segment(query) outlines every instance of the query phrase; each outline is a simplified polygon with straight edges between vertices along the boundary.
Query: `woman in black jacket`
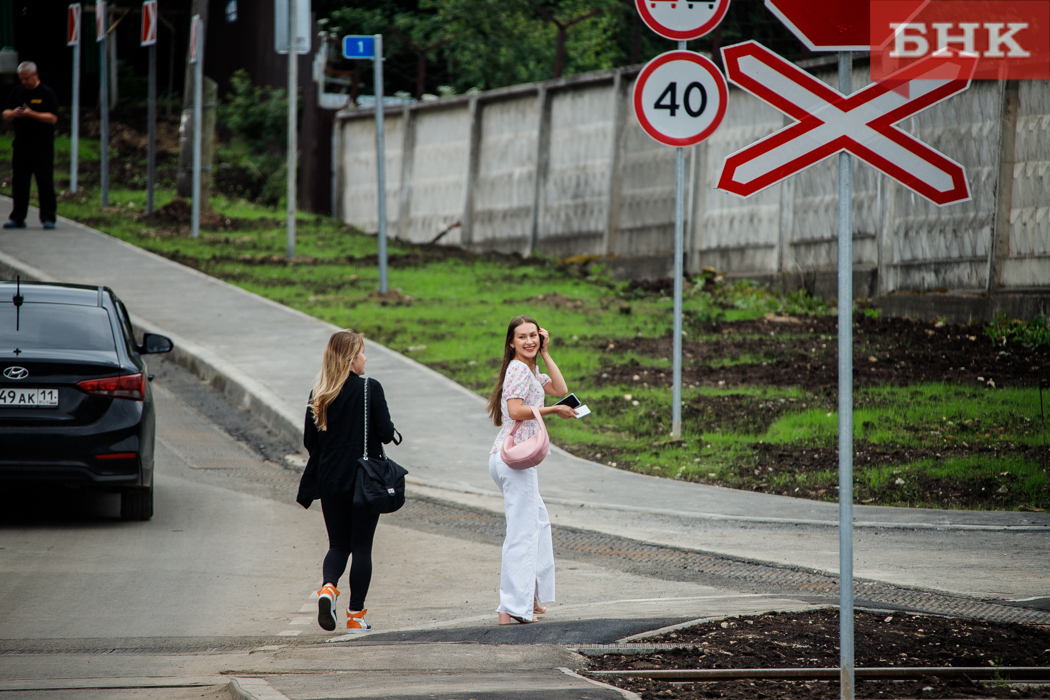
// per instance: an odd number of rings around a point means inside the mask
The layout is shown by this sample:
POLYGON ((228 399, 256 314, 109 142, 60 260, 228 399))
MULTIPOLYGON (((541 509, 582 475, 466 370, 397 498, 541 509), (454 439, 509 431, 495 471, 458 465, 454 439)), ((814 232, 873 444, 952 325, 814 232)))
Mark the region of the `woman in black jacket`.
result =
POLYGON ((353 505, 354 485, 359 467, 357 460, 364 455, 364 384, 369 381, 368 448, 369 454, 381 454, 381 443, 392 443, 395 433, 381 384, 363 377, 366 359, 362 336, 349 329, 332 334, 324 353, 321 370, 315 382, 307 411, 304 432, 304 444, 310 456, 300 482, 297 501, 307 509, 313 500, 320 499, 330 544, 323 566, 323 585, 319 593, 318 622, 323 629, 331 631, 336 627, 336 601, 339 594, 336 585, 351 558, 349 579, 350 597, 347 613, 347 633, 366 632, 372 628, 364 619, 364 604, 372 572, 371 549, 379 514, 359 512, 353 505))

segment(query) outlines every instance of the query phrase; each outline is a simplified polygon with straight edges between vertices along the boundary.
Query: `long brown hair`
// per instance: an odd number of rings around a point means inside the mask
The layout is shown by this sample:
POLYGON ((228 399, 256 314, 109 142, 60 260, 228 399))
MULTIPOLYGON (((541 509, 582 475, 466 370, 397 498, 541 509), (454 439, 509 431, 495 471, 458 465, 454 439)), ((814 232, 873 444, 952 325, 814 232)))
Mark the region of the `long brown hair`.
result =
POLYGON ((310 403, 315 424, 319 430, 327 430, 327 407, 338 396, 351 372, 353 363, 363 348, 363 336, 349 329, 338 331, 331 336, 324 352, 321 369, 315 380, 310 403))
POLYGON ((540 326, 536 320, 526 315, 518 315, 511 320, 508 327, 504 344, 504 355, 497 382, 490 396, 487 407, 488 413, 497 428, 503 425, 502 412, 502 404, 503 386, 507 369, 510 363, 515 357, 515 350, 512 344, 516 328, 523 324, 530 323, 534 324, 538 331, 540 326))

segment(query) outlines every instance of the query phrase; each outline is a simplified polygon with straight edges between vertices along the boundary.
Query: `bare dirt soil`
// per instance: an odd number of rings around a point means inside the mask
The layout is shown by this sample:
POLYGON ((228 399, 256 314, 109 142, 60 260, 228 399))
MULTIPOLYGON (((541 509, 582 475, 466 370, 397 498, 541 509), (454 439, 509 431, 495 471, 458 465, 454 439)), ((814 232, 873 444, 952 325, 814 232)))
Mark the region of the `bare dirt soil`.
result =
MULTIPOLYGON (((144 109, 140 119, 132 110, 110 120, 110 148, 117 156, 110 159, 109 180, 111 186, 145 189, 147 181, 147 136, 144 109)), ((158 187, 173 186, 178 167, 179 116, 158 114, 156 128, 155 178, 158 187)), ((91 188, 100 186, 101 174, 99 161, 82 158, 78 163, 78 186, 91 188)), ((89 117, 81 121, 81 139, 96 139, 100 137, 101 127, 97 118, 89 117)), ((68 188, 69 168, 68 158, 55 163, 56 189, 68 188)))
MULTIPOLYGON (((859 312, 854 317, 854 386, 861 387, 887 384, 901 386, 925 382, 979 383, 991 387, 1036 386, 1040 377, 1050 376, 1050 350, 996 346, 980 327, 900 318, 871 318, 859 312)), ((770 314, 761 320, 695 324, 691 332, 705 336, 704 340, 683 342, 683 383, 705 386, 729 387, 754 385, 797 386, 813 392, 837 387, 837 316, 795 316, 770 314), (755 359, 723 367, 716 361, 741 357, 755 359)), ((655 357, 671 358, 672 338, 600 339, 594 343, 599 350, 631 351, 655 357)), ((661 386, 671 384, 671 372, 650 371, 642 376, 636 366, 609 363, 594 380, 606 384, 632 383, 636 374, 648 385, 661 386)))
MULTIPOLYGON (((683 346, 683 384, 727 390, 724 395, 687 395, 683 400, 682 417, 693 433, 710 434, 721 432, 760 435, 786 413, 809 409, 837 412, 838 349, 836 316, 769 314, 763 318, 747 321, 692 324, 683 346), (803 398, 766 398, 732 390, 764 386, 801 388, 808 395, 803 398)), ((854 387, 860 390, 858 406, 873 399, 862 394, 864 389, 882 386, 905 387, 936 381, 991 392, 1004 388, 1035 387, 1050 380, 1050 348, 994 342, 982 327, 900 318, 872 318, 859 310, 854 316, 854 387)), ((874 442, 863 437, 881 427, 869 421, 859 423, 854 458, 856 468, 881 467, 962 457, 986 457, 988 462, 1016 459, 1037 462, 1050 461, 1048 449, 1012 443, 1009 435, 1038 435, 1043 429, 1038 412, 1033 416, 1015 416, 1007 427, 977 415, 956 425, 946 423, 934 434, 913 426, 894 426, 921 438, 920 445, 874 442)), ((679 475, 713 485, 800 497, 830 500, 837 498, 837 476, 828 469, 837 462, 837 448, 798 444, 754 443, 751 457, 730 476, 718 477, 701 472, 679 475), (777 476, 810 474, 805 486, 777 476)), ((854 491, 858 503, 886 502, 921 507, 1037 510, 1046 504, 1032 503, 1030 494, 1018 485, 1016 474, 1006 472, 964 480, 915 475, 903 485, 884 484, 879 492, 859 479, 854 491)), ((672 352, 672 338, 594 338, 587 340, 606 360, 591 381, 604 386, 671 387, 672 375, 670 367, 655 367, 633 358, 624 363, 624 354, 669 360, 672 352)), ((576 455, 630 469, 635 457, 607 445, 599 449, 585 445, 566 447, 576 455)), ((619 415, 630 407, 616 398, 591 402, 602 415, 619 415)))
MULTIPOLYGON (((141 220, 143 224, 161 227, 162 231, 173 236, 189 235, 192 222, 192 202, 177 196, 171 202, 157 209, 151 214, 142 216, 141 220)), ((283 224, 276 219, 262 218, 253 218, 249 219, 225 216, 212 209, 201 209, 199 225, 202 229, 216 231, 230 231, 257 230, 267 228, 275 228, 283 224)))
MULTIPOLYGON (((1017 487, 1018 476, 1010 472, 1000 472, 993 476, 978 476, 964 480, 926 475, 911 475, 900 497, 917 507, 961 507, 993 510, 1015 507, 1025 510, 1037 510, 1025 503, 1017 487)), ((1021 448, 1008 445, 957 445, 941 447, 911 447, 878 445, 865 441, 854 441, 854 467, 887 466, 927 460, 939 460, 955 457, 982 457, 991 462, 1019 455, 1033 461, 1042 459, 1041 448, 1021 448)), ((754 446, 756 458, 754 469, 768 479, 781 472, 792 474, 818 472, 838 463, 838 448, 812 448, 758 443, 754 446)), ((748 490, 816 498, 837 498, 837 477, 829 475, 825 483, 812 483, 804 493, 767 488, 761 483, 748 490)), ((880 495, 867 484, 859 481, 854 484, 855 501, 864 504, 877 500, 880 495)))
MULTIPOLYGON (((770 613, 752 617, 738 617, 699 625, 643 641, 647 643, 672 643, 682 647, 645 654, 613 654, 590 658, 588 670, 666 669, 830 668, 839 666, 839 617, 837 609, 800 613, 770 613)), ((897 613, 857 612, 855 618, 855 666, 860 667, 987 667, 1050 666, 1050 628, 897 613)), ((708 698, 802 700, 840 698, 838 681, 721 681, 686 683, 594 675, 597 679, 637 693, 644 699, 703 700, 708 698)), ((856 698, 1050 698, 1050 684, 1010 684, 1005 673, 999 680, 980 682, 966 678, 948 679, 929 676, 909 681, 857 681, 856 698)))

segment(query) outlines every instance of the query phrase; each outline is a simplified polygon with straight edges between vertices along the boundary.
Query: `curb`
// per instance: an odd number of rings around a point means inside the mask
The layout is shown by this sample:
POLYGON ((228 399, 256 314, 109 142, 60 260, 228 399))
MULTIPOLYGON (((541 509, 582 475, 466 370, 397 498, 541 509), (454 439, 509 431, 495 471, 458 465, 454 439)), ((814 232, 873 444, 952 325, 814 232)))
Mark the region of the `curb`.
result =
POLYGON ((273 688, 264 678, 246 677, 244 678, 232 678, 226 687, 233 699, 237 700, 290 700, 287 696, 273 688))
POLYGON ((559 667, 559 670, 569 676, 603 688, 611 690, 616 692, 623 696, 626 700, 642 700, 641 696, 631 691, 627 690, 605 683, 583 676, 567 668, 559 667))

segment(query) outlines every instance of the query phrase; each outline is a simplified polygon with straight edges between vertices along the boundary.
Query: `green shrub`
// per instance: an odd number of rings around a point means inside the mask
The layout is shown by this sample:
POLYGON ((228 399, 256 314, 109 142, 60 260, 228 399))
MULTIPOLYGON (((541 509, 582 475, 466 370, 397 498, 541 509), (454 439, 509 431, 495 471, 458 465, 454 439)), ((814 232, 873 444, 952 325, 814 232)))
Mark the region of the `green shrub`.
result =
POLYGON ((218 152, 216 178, 217 189, 225 195, 274 206, 279 203, 286 190, 286 160, 283 147, 286 142, 288 101, 284 90, 254 85, 246 71, 242 69, 233 74, 225 101, 218 107, 219 127, 228 135, 218 152))
POLYGON ((233 74, 230 81, 230 90, 225 101, 219 108, 220 123, 236 137, 242 139, 251 151, 258 153, 272 150, 274 144, 283 144, 287 129, 287 115, 288 103, 284 90, 263 86, 254 86, 246 70, 240 69, 233 74))
POLYGON ((985 327, 986 332, 993 342, 1000 345, 1019 344, 1027 348, 1050 347, 1050 316, 1041 315, 1029 321, 1010 319, 1006 313, 998 314, 994 321, 985 327))

